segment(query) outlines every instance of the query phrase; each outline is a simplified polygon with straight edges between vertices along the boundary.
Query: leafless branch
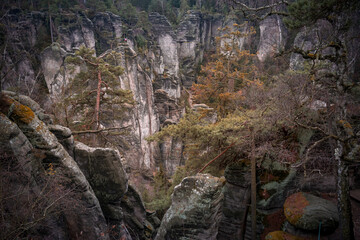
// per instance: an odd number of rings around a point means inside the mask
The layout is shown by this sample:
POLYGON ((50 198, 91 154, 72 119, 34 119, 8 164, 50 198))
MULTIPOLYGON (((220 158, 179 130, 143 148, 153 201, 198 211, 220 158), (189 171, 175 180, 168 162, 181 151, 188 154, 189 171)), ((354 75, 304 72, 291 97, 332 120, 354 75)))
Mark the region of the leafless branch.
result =
POLYGON ((233 143, 229 145, 226 149, 213 159, 207 163, 204 167, 199 170, 198 173, 200 173, 206 169, 209 165, 221 156, 226 152, 233 146, 234 146, 235 142, 233 142, 233 143))
POLYGON ((129 127, 111 127, 113 128, 108 128, 95 130, 91 130, 77 131, 75 131, 71 132, 75 135, 81 134, 85 134, 92 133, 90 134, 96 133, 94 134, 106 131, 119 130, 127 129, 129 127))
POLYGON ((321 143, 329 139, 333 138, 333 135, 328 135, 312 144, 311 147, 308 148, 305 156, 304 160, 298 163, 292 165, 292 167, 296 168, 301 166, 307 163, 309 159, 310 152, 317 146, 321 143))
POLYGON ((247 5, 239 1, 235 0, 230 0, 237 5, 238 5, 243 9, 249 11, 257 12, 260 11, 274 8, 274 7, 285 4, 286 5, 290 4, 287 2, 289 1, 283 0, 279 1, 275 3, 259 7, 255 8, 250 7, 247 5))

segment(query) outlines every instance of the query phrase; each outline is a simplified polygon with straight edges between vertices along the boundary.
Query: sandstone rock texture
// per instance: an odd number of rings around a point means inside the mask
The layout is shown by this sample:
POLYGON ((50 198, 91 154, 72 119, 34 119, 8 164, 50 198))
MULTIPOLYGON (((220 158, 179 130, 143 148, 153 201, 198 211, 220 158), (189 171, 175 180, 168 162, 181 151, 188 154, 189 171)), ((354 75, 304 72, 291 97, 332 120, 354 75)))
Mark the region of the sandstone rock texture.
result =
POLYGON ((223 188, 224 199, 223 202, 222 217, 219 226, 219 230, 217 238, 219 240, 234 239, 232 240, 242 239, 245 230, 244 226, 246 223, 247 211, 247 207, 250 201, 250 174, 249 167, 244 163, 239 163, 235 164, 232 164, 227 167, 224 174, 227 181, 226 182, 223 188))
POLYGON ((319 229, 320 222, 321 224, 321 228, 323 232, 327 232, 335 230, 338 224, 339 220, 339 216, 338 212, 337 207, 333 202, 324 199, 307 193, 300 192, 292 195, 287 198, 284 204, 284 212, 287 219, 291 224, 298 228, 311 231, 319 229))
POLYGON ((221 211, 223 199, 223 194, 221 190, 223 185, 223 180, 206 174, 198 174, 198 175, 185 178, 177 187, 176 185, 172 198, 172 204, 165 214, 155 239, 160 240, 164 239, 169 240, 184 239, 199 239, 216 239, 220 220, 221 218, 221 211))
POLYGON ((91 185, 100 201, 100 203, 105 204, 120 200, 127 190, 127 177, 120 160, 120 155, 116 150, 108 148, 92 148, 80 142, 75 142, 74 153, 74 157, 77 163, 91 185))
MULTIPOLYGON (((69 234, 75 237, 81 231, 91 238, 103 239, 107 239, 105 219, 101 210, 98 200, 88 182, 76 163, 49 130, 45 123, 41 121, 30 108, 1 93, 0 105, 2 130, 5 133, 1 135, 7 138, 2 139, 1 143, 7 151, 12 152, 20 162, 25 160, 23 159, 28 159, 24 166, 26 167, 28 173, 36 180, 36 173, 51 163, 61 175, 67 176, 59 183, 66 185, 70 183, 76 193, 82 200, 81 202, 86 209, 82 214, 76 215, 64 215, 68 222, 74 223, 74 226, 69 225, 69 234), (31 151, 36 153, 31 156, 31 151)), ((39 182, 35 184, 41 189, 43 183, 39 182)))
MULTIPOLYGON (((151 25, 151 32, 147 51, 138 54, 131 31, 124 32, 124 27, 120 17, 109 12, 97 13, 90 18, 80 12, 63 15, 54 32, 56 39, 52 44, 51 39, 44 37, 49 35, 47 27, 47 17, 45 13, 33 12, 26 14, 12 9, 2 18, 2 22, 7 28, 7 38, 14 49, 14 53, 4 52, 5 66, 4 71, 11 70, 3 82, 4 89, 17 88, 27 95, 38 98, 40 104, 48 110, 53 110, 52 105, 64 100, 64 90, 71 80, 82 70, 86 70, 84 66, 79 66, 65 62, 66 58, 73 55, 80 46, 96 49, 98 55, 115 46, 122 55, 122 59, 119 65, 124 68, 124 73, 119 78, 121 87, 132 91, 137 105, 120 121, 114 121, 113 127, 129 127, 131 135, 116 138, 114 146, 119 150, 124 157, 125 168, 154 170, 159 164, 165 165, 169 175, 173 173, 176 167, 184 161, 181 156, 183 144, 175 139, 170 139, 160 146, 155 143, 148 143, 145 138, 159 130, 166 121, 176 123, 184 113, 184 105, 181 98, 184 94, 183 88, 189 88, 196 79, 205 52, 215 50, 215 38, 221 34, 219 28, 232 25, 236 21, 220 15, 205 14, 200 11, 192 10, 188 11, 180 21, 178 27, 173 27, 165 17, 157 13, 151 13, 148 18, 151 25), (40 55, 36 64, 29 58, 32 54, 40 55), (123 42, 124 37, 128 38, 128 42, 123 42), (21 61, 16 58, 21 55, 21 61)), ((270 45, 281 47, 286 38, 281 19, 276 18, 268 21, 263 21, 260 28, 261 34, 259 49, 260 59, 272 54, 266 39, 270 32, 276 30, 276 34, 270 45)), ((62 112, 58 109, 53 114, 61 116, 62 112)), ((249 40, 239 39, 244 42, 249 40)))
MULTIPOLYGON (((122 166, 119 151, 108 148, 92 148, 74 140, 71 130, 59 125, 46 124, 40 120, 37 115, 45 117, 44 111, 33 100, 21 95, 13 95, 9 92, 0 94, 0 142, 1 164, 11 164, 8 166, 19 166, 22 174, 13 174, 8 193, 19 194, 18 189, 26 189, 28 197, 33 197, 46 206, 40 206, 35 210, 43 212, 45 224, 41 223, 41 231, 36 230, 35 226, 29 225, 32 232, 29 236, 40 237, 46 236, 58 239, 78 239, 85 235, 87 239, 107 239, 117 237, 124 239, 152 239, 160 222, 155 214, 146 211, 140 196, 134 188, 128 186, 128 179, 122 166), (57 207, 62 210, 56 212, 57 207), (15 98, 24 103, 17 102, 15 98), (45 195, 44 200, 41 195, 45 195)), ((19 204, 24 204, 23 200, 19 199, 19 204)))
POLYGON ((274 231, 276 232, 272 232, 266 235, 265 240, 305 240, 305 238, 294 236, 288 233, 281 231, 274 231))

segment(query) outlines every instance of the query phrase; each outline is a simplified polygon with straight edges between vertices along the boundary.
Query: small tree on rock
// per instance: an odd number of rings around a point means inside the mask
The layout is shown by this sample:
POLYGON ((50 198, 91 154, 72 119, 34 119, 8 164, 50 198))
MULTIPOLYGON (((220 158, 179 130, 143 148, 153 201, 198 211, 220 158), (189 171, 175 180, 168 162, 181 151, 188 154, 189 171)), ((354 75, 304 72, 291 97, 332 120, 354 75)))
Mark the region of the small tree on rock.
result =
POLYGON ((106 125, 112 120, 119 119, 126 109, 130 107, 134 103, 131 90, 120 89, 119 75, 123 74, 123 69, 119 66, 120 56, 118 52, 111 50, 107 51, 99 56, 95 56, 95 51, 85 47, 81 47, 75 54, 75 56, 66 58, 66 62, 82 66, 83 70, 72 79, 67 89, 68 95, 65 101, 71 106, 72 116, 81 120, 70 123, 70 127, 75 128, 80 126, 83 130, 98 130, 101 124, 106 125))

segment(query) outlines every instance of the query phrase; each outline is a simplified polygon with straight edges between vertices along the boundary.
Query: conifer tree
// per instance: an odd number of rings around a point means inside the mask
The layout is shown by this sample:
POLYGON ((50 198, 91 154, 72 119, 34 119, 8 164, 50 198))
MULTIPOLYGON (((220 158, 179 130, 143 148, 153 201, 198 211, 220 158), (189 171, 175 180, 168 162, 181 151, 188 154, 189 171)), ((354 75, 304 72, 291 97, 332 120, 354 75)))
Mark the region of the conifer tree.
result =
POLYGON ((242 26, 235 24, 233 29, 226 27, 222 29, 222 37, 217 38, 217 48, 215 53, 210 57, 210 61, 202 68, 198 80, 198 84, 194 84, 192 88, 194 95, 194 100, 200 103, 204 103, 216 109, 219 114, 223 116, 233 111, 237 108, 242 97, 242 87, 253 84, 262 85, 255 77, 255 67, 252 60, 255 55, 246 50, 242 50, 240 44, 240 39, 254 33, 253 29, 246 33, 244 33, 239 30, 242 26))
POLYGON ((124 112, 126 105, 130 107, 134 103, 131 91, 122 89, 121 90, 119 76, 124 70, 119 66, 120 54, 112 50, 107 51, 101 55, 96 57, 94 50, 82 46, 75 54, 75 56, 66 58, 67 63, 71 63, 81 65, 86 69, 78 73, 68 86, 68 91, 69 95, 65 101, 71 106, 75 118, 80 116, 82 120, 80 126, 84 129, 99 129, 100 124, 105 124, 114 119, 119 119, 124 112))

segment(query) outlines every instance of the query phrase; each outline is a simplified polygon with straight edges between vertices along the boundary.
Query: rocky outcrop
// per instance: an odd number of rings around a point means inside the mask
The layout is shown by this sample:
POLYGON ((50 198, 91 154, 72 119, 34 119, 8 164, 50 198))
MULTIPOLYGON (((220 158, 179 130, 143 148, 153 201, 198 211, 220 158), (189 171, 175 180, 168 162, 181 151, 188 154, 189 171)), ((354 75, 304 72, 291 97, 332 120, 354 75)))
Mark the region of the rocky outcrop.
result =
POLYGON ((233 239, 234 240, 241 239, 244 234, 247 215, 247 211, 248 205, 250 201, 250 175, 249 166, 244 162, 238 163, 229 165, 226 169, 224 174, 227 181, 223 189, 224 198, 223 203, 222 217, 219 226, 219 230, 217 238, 219 240, 233 239))
POLYGON ((80 142, 75 142, 74 153, 74 157, 77 163, 92 187, 97 197, 102 205, 105 204, 120 201, 127 190, 127 178, 121 163, 119 153, 113 149, 107 148, 92 148, 80 142))
POLYGON ((330 232, 335 230, 338 224, 339 220, 339 216, 337 208, 335 204, 330 201, 307 193, 300 192, 292 195, 287 198, 284 204, 284 212, 287 219, 291 224, 298 228, 305 230, 311 231, 318 230, 320 226, 323 232, 330 232))
POLYGON ((82 13, 75 14, 71 13, 69 14, 63 15, 61 21, 61 25, 59 26, 57 31, 59 39, 59 43, 63 46, 66 51, 71 51, 78 48, 83 45, 89 48, 95 49, 95 44, 96 40, 95 39, 93 22, 89 19, 82 13))
POLYGON ((157 235, 155 239, 160 240, 164 239, 168 240, 183 239, 193 240, 210 239, 216 239, 220 220, 223 197, 222 189, 223 183, 221 179, 204 174, 199 174, 195 176, 184 178, 181 184, 175 187, 172 197, 172 204, 165 214, 162 221, 157 235))
POLYGON ((257 204, 258 208, 265 211, 270 210, 276 208, 281 208, 289 192, 291 192, 295 184, 296 180, 296 174, 297 172, 295 168, 288 169, 276 161, 266 160, 262 165, 263 169, 263 173, 260 177, 261 184, 259 188, 260 198, 257 204))
POLYGON ((149 16, 149 20, 152 26, 152 30, 155 36, 156 41, 158 46, 160 50, 160 66, 158 74, 161 74, 161 77, 157 80, 160 84, 161 88, 162 89, 167 92, 170 97, 179 98, 181 93, 181 83, 179 77, 179 65, 177 47, 176 39, 175 34, 170 24, 167 19, 163 16, 157 13, 151 13, 149 16))
POLYGON ((70 129, 62 126, 60 125, 48 125, 49 130, 55 135, 59 142, 69 154, 70 156, 74 158, 74 137, 70 129))
MULTIPOLYGON (((65 215, 66 222, 69 223, 68 228, 68 234, 73 237, 80 234, 80 232, 90 238, 103 239, 108 238, 105 220, 98 201, 93 191, 85 177, 75 162, 55 137, 49 130, 45 123, 39 120, 35 113, 28 107, 1 93, 0 105, 0 109, 2 113, 0 123, 2 124, 1 128, 4 134, 0 134, 6 138, 1 141, 7 151, 12 152, 20 162, 22 158, 27 157, 28 161, 26 165, 28 169, 28 174, 31 173, 35 181, 39 172, 43 171, 50 168, 67 178, 60 178, 59 184, 69 187, 71 191, 75 191, 76 195, 79 199, 79 203, 84 206, 86 210, 80 214, 74 215, 70 213, 65 215)), ((43 182, 36 182, 34 188, 44 188, 43 182)))
POLYGON ((260 30, 260 40, 258 49, 257 54, 258 59, 263 63, 267 57, 271 57, 275 54, 280 52, 284 50, 287 40, 288 32, 280 16, 271 16, 261 21, 259 26, 260 30))
MULTIPOLYGON (((335 55, 335 47, 328 47, 324 48, 328 41, 332 39, 333 32, 334 30, 330 22, 323 20, 318 20, 314 26, 310 27, 311 28, 305 27, 296 35, 294 42, 294 48, 308 53, 310 57, 316 54, 327 56, 335 55), (317 50, 322 49, 319 51, 317 50)), ((305 58, 301 54, 297 53, 292 53, 290 59, 290 68, 296 70, 303 70, 304 66, 305 58)), ((331 64, 329 61, 327 64, 331 64)))
POLYGON ((123 214, 123 220, 127 223, 127 227, 133 239, 144 239, 149 240, 153 239, 157 229, 160 225, 160 220, 156 216, 155 212, 147 212, 143 203, 140 194, 130 184, 128 190, 124 196, 121 201, 121 206, 123 214))
MULTIPOLYGON (((50 33, 47 27, 47 15, 42 13, 23 14, 19 11, 11 10, 3 19, 7 27, 7 41, 15 46, 16 54, 20 51, 31 52, 34 47, 42 54, 36 58, 39 64, 34 64, 30 58, 25 57, 18 63, 14 54, 5 52, 6 65, 4 71, 13 67, 18 71, 11 71, 8 75, 9 79, 19 79, 26 84, 17 83, 5 80, 2 87, 9 88, 16 83, 18 87, 24 87, 23 92, 27 91, 41 99, 42 105, 48 109, 52 109, 51 105, 58 103, 64 98, 65 90, 70 80, 85 67, 67 63, 66 58, 73 55, 75 50, 82 46, 94 49, 96 44, 97 56, 110 48, 118 46, 118 50, 122 55, 122 60, 120 64, 124 69, 124 74, 119 76, 121 87, 133 91, 134 99, 138 104, 122 120, 113 122, 115 127, 128 127, 131 133, 127 136, 117 137, 114 145, 124 155, 125 165, 131 169, 142 169, 152 170, 159 164, 166 166, 169 174, 173 173, 177 165, 181 164, 182 143, 174 139, 161 146, 148 142, 144 139, 160 129, 160 124, 178 121, 183 112, 184 105, 179 104, 182 93, 182 88, 189 87, 196 79, 205 51, 213 50, 215 46, 215 37, 220 34, 218 29, 227 25, 232 25, 233 21, 226 21, 224 17, 206 14, 194 10, 188 11, 175 29, 164 16, 157 13, 151 13, 148 18, 152 28, 147 51, 142 54, 137 54, 131 31, 124 33, 120 17, 109 12, 95 14, 91 19, 81 12, 68 14, 61 16, 57 25, 57 29, 53 29, 53 36, 57 41, 51 44, 50 33), (125 36, 129 41, 121 41, 125 36), (27 26, 23 30, 20 26, 27 26)), ((61 118, 61 112, 55 110, 54 114, 61 118)))
MULTIPOLYGON (((15 193, 20 189, 26 189, 27 193, 26 198, 35 199, 34 201, 44 205, 29 209, 36 224, 38 220, 40 225, 27 223, 30 227, 15 234, 26 234, 26 236, 49 237, 59 239, 76 238, 107 239, 117 237, 124 239, 152 239, 160 222, 154 213, 146 211, 141 198, 134 188, 128 186, 128 179, 122 166, 119 152, 109 148, 91 148, 79 142, 74 142, 72 132, 68 128, 57 125, 46 124, 38 119, 38 115, 45 116, 44 112, 33 100, 21 95, 13 95, 32 108, 22 104, 5 94, 1 94, 0 105, 0 126, 1 130, 0 139, 0 163, 12 166, 20 166, 22 175, 17 172, 12 179, 7 187, 7 194, 15 193), (41 214, 39 220, 35 217, 41 214), (43 219, 46 223, 41 222, 43 219)), ((18 199, 18 204, 26 206, 27 202, 22 199, 18 199)), ((3 226, 8 230, 15 226, 8 224, 3 226)), ((27 221, 26 217, 15 216, 22 221, 27 221)), ((5 176, 2 168, 1 177, 5 176)), ((2 200, 1 204, 8 204, 2 200)), ((34 205, 32 199, 29 204, 34 205)), ((5 235, 10 232, 4 230, 5 235)))

